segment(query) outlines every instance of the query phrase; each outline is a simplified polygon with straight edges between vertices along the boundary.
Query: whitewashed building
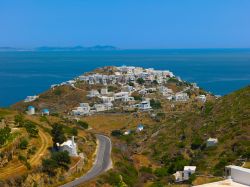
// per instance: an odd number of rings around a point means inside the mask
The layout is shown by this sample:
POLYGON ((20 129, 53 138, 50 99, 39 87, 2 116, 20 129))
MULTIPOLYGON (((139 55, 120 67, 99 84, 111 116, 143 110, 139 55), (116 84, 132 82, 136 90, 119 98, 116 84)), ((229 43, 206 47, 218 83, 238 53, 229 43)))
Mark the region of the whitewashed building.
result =
POLYGON ((100 92, 99 94, 98 90, 91 90, 87 96, 88 97, 93 98, 91 97, 96 97, 100 96, 100 92))
POLYGON ((245 168, 233 165, 230 165, 225 167, 225 171, 226 177, 233 180, 234 182, 249 186, 250 186, 250 169, 245 168))
POLYGON ((204 95, 200 95, 196 97, 197 100, 204 103, 206 102, 206 96, 204 95))
POLYGON ((206 145, 207 147, 211 147, 217 145, 218 143, 218 139, 216 138, 209 138, 208 140, 207 138, 206 145))
POLYGON ((31 102, 37 99, 38 98, 40 97, 36 95, 32 96, 27 96, 24 101, 25 102, 31 102))
POLYGON ((184 166, 183 175, 183 179, 185 180, 189 180, 189 177, 196 172, 196 166, 184 166))
POLYGON ((189 97, 187 93, 181 92, 177 93, 176 93, 174 97, 175 101, 184 101, 182 102, 188 101, 189 97))
POLYGON ((143 110, 147 110, 151 109, 150 100, 144 100, 146 101, 142 101, 139 105, 139 109, 143 110))
POLYGON ((107 95, 108 93, 108 89, 106 88, 102 88, 101 91, 102 96, 103 95, 107 95))
POLYGON ((117 92, 119 93, 115 93, 114 96, 115 100, 122 99, 129 96, 129 92, 117 92))
POLYGON ((31 106, 29 106, 27 112, 28 115, 34 115, 35 113, 35 107, 31 106))
POLYGON ((72 114, 75 115, 86 115, 90 113, 90 107, 88 103, 80 103, 80 106, 73 110, 72 109, 72 114))
POLYGON ((71 140, 68 140, 60 145, 59 146, 61 151, 66 151, 68 152, 70 156, 78 156, 77 151, 77 145, 74 140, 74 136, 73 135, 71 140))
POLYGON ((102 96, 99 98, 101 99, 103 103, 110 103, 116 99, 114 97, 102 96))

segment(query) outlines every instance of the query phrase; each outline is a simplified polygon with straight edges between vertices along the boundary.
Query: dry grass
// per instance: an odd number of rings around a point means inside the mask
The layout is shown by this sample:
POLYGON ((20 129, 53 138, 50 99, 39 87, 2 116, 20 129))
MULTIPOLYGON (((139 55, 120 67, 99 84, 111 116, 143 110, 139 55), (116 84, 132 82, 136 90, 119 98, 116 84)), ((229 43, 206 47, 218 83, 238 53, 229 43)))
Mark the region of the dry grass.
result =
POLYGON ((149 117, 146 113, 144 114, 139 114, 138 118, 130 114, 103 114, 90 116, 82 118, 82 120, 88 122, 91 127, 93 132, 95 132, 109 134, 112 130, 126 128, 126 129, 130 128, 134 128, 140 123, 149 125, 154 123, 149 117))

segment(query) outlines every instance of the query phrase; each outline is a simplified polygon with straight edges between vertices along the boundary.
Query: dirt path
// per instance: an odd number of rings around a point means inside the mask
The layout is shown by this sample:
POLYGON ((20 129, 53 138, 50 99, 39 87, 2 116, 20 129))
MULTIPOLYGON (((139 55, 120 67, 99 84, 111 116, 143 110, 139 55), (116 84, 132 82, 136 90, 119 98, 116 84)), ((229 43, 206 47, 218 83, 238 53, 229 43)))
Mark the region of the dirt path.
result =
MULTIPOLYGON (((40 127, 39 130, 39 136, 41 143, 41 144, 36 153, 32 157, 32 158, 28 160, 32 167, 39 165, 40 161, 41 163, 42 158, 46 152, 48 147, 52 145, 52 141, 49 135, 45 134, 45 133, 40 127)), ((17 164, 11 164, 8 166, 1 169, 0 170, 0 179, 5 179, 11 176, 19 175, 23 172, 27 171, 27 169, 23 164, 19 163, 17 164)))

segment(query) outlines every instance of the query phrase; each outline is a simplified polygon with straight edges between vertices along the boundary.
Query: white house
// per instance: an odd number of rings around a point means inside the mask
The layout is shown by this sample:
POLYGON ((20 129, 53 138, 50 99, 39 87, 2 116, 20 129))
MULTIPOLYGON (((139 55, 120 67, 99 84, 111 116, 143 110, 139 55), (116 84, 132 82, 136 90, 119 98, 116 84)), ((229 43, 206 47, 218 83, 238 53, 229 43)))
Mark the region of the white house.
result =
POLYGON ((80 103, 80 107, 75 108, 77 109, 72 110, 73 115, 85 115, 90 113, 90 107, 88 103, 80 103))
POLYGON ((129 92, 117 92, 119 93, 115 93, 114 96, 115 100, 121 99, 129 96, 129 92))
POLYGON ((190 98, 189 97, 187 93, 179 92, 180 93, 176 93, 174 97, 175 101, 186 101, 190 98))
POLYGON ((216 138, 210 138, 208 139, 207 139, 206 143, 207 147, 211 147, 216 145, 218 143, 218 139, 216 138))
POLYGON ((107 109, 105 105, 106 104, 95 104, 94 107, 97 113, 98 112, 106 111, 107 109))
POLYGON ((134 97, 126 97, 122 98, 123 103, 124 102, 127 102, 134 101, 134 97))
POLYGON ((107 95, 108 93, 108 89, 106 88, 102 88, 101 91, 102 96, 103 95, 107 95))
POLYGON ((233 165, 230 165, 225 167, 225 171, 226 177, 233 180, 234 182, 249 186, 250 186, 250 169, 245 168, 233 165))
POLYGON ((204 95, 200 95, 196 97, 197 100, 202 102, 205 103, 206 101, 206 96, 204 95))
POLYGON ((61 151, 66 151, 68 152, 70 156, 75 156, 79 155, 77 153, 77 145, 74 141, 74 137, 73 135, 71 140, 68 140, 60 145, 59 146, 61 151))
POLYGON ((103 103, 110 103, 116 99, 114 97, 102 96, 99 98, 101 99, 103 103))
POLYGON ((99 94, 98 90, 91 90, 87 96, 88 97, 93 98, 91 97, 96 97, 100 96, 100 92, 99 94))
POLYGON ((144 126, 141 124, 140 123, 137 127, 137 132, 139 132, 144 130, 144 126))
POLYGON ((43 109, 42 112, 43 117, 45 115, 49 115, 50 114, 49 109, 43 109))
POLYGON ((146 101, 142 101, 139 105, 139 109, 143 110, 147 110, 151 109, 150 102, 149 100, 144 100, 146 101))
POLYGON ((183 180, 189 180, 190 175, 194 174, 196 170, 196 166, 184 166, 183 175, 183 180))
POLYGON ((124 133, 124 135, 129 135, 131 132, 131 130, 126 130, 124 133))
POLYGON ((35 100, 40 97, 35 95, 33 96, 27 96, 25 100, 23 101, 26 102, 30 102, 35 100))
POLYGON ((28 109, 27 114, 30 115, 34 115, 35 113, 35 107, 31 106, 29 106, 28 109))

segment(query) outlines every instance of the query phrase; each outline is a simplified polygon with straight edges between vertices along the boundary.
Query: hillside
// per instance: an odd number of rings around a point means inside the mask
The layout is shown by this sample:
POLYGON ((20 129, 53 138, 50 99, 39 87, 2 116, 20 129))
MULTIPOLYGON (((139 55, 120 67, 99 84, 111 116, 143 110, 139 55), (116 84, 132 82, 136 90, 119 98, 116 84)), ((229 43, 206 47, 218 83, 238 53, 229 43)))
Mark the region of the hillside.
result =
MULTIPOLYGON (((24 113, 30 105, 35 107, 36 112, 26 116, 32 119, 41 116, 43 108, 48 108, 51 114, 50 118, 60 122, 67 126, 78 127, 76 121, 80 120, 90 126, 88 132, 82 132, 84 136, 88 134, 100 133, 110 136, 112 140, 112 151, 113 169, 86 184, 101 186, 107 185, 116 186, 168 186, 166 185, 178 186, 173 175, 176 171, 182 171, 184 166, 196 166, 196 173, 187 181, 181 182, 182 187, 192 184, 200 184, 222 179, 225 166, 231 164, 249 166, 250 156, 250 86, 225 96, 217 98, 212 94, 200 88, 196 84, 183 81, 167 70, 144 69, 140 67, 123 67, 104 67, 87 73, 72 80, 53 86, 48 90, 28 102, 21 101, 13 105, 11 109, 24 113), (219 142, 210 147, 206 140, 211 138, 219 142), (143 126, 142 130, 138 130, 139 124, 143 126)), ((51 124, 45 126, 51 129, 51 124)))
POLYGON ((197 177, 192 184, 199 184, 218 180, 223 176, 224 166, 230 164, 243 165, 244 161, 249 161, 250 157, 250 88, 249 86, 212 102, 208 102, 202 110, 191 112, 187 112, 180 114, 172 113, 168 113, 162 121, 156 125, 146 125, 145 132, 132 134, 128 137, 122 136, 114 138, 115 143, 114 153, 116 162, 116 166, 115 170, 104 176, 98 181, 102 184, 107 182, 113 185, 120 182, 119 175, 121 175, 124 182, 131 186, 136 182, 136 186, 142 186, 142 184, 155 185, 165 185, 173 181, 171 174, 178 170, 182 170, 184 165, 193 165, 197 166, 197 177), (218 146, 206 148, 206 141, 209 137, 218 138, 218 146), (134 171, 134 175, 129 173, 132 167, 134 171))

